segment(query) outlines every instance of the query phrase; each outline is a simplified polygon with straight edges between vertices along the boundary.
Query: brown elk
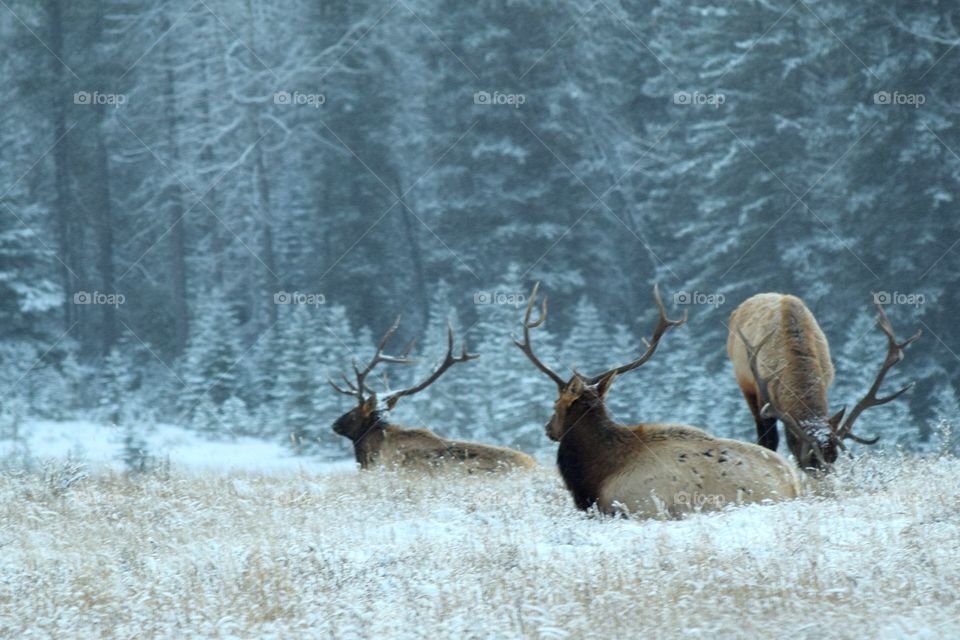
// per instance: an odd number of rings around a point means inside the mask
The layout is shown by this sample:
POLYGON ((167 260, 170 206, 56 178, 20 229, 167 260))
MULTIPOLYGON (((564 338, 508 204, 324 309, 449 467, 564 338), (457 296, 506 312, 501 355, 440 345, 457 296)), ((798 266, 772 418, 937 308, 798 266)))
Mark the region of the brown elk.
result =
POLYGON ((887 339, 887 355, 876 378, 867 393, 844 419, 846 406, 830 416, 827 393, 835 375, 827 340, 813 315, 800 299, 795 296, 764 292, 753 296, 736 308, 730 316, 727 352, 733 363, 736 380, 755 419, 759 444, 775 452, 778 445, 777 419, 784 423, 787 444, 802 469, 825 470, 837 460, 838 448, 845 448, 844 440, 849 439, 862 444, 875 444, 879 438, 862 438, 852 432, 855 421, 865 409, 889 403, 913 387, 912 383, 883 398, 876 395, 888 371, 903 359, 903 349, 921 336, 919 331, 904 342, 897 342, 892 325, 879 303, 877 324, 887 339))
POLYGON ((559 443, 557 461, 560 473, 578 508, 586 510, 594 505, 605 514, 624 513, 644 516, 675 515, 700 509, 716 509, 728 504, 780 500, 797 496, 800 490, 798 477, 792 465, 775 453, 753 444, 714 437, 700 429, 688 425, 648 423, 628 426, 615 422, 606 411, 605 399, 614 379, 619 375, 638 368, 650 359, 667 330, 686 323, 686 316, 678 320, 669 320, 657 287, 653 293, 660 316, 645 352, 636 360, 594 376, 586 376, 576 372, 568 381, 549 368, 533 352, 529 332, 543 324, 547 314, 547 300, 543 300, 537 320, 530 320, 538 289, 538 284, 533 288, 523 320, 523 340, 514 341, 535 366, 556 384, 559 392, 552 417, 545 428, 548 437, 559 443))
POLYGON ((362 370, 354 361, 355 382, 341 374, 343 387, 329 379, 330 385, 338 392, 355 398, 358 405, 333 422, 333 432, 350 439, 353 443, 356 459, 363 469, 378 467, 413 470, 433 470, 456 466, 468 472, 505 470, 513 468, 529 468, 535 466, 533 459, 525 454, 502 447, 445 439, 428 430, 404 428, 389 422, 385 413, 393 408, 400 398, 413 395, 428 387, 453 365, 475 359, 480 356, 468 353, 465 343, 459 356, 453 355, 454 341, 452 328, 448 327, 446 356, 428 377, 417 385, 391 393, 382 401, 385 409, 381 409, 377 395, 367 385, 366 377, 381 363, 408 364, 414 362, 408 358, 409 346, 401 356, 384 355, 383 350, 399 325, 399 317, 381 340, 372 359, 362 370))

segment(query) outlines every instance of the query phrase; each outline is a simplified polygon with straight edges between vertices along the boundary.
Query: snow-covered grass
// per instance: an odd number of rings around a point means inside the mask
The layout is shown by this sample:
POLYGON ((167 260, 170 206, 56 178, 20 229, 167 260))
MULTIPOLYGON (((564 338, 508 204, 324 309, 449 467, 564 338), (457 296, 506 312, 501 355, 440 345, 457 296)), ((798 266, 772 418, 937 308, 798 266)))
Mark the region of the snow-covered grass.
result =
POLYGON ((594 517, 576 512, 553 467, 506 477, 417 477, 350 470, 255 473, 191 470, 129 476, 108 470, 85 475, 64 462, 30 472, 5 471, 0 474, 0 637, 324 637, 341 638, 668 637, 960 637, 960 464, 955 458, 870 457, 851 462, 804 498, 788 503, 749 506, 678 521, 632 521, 594 517))

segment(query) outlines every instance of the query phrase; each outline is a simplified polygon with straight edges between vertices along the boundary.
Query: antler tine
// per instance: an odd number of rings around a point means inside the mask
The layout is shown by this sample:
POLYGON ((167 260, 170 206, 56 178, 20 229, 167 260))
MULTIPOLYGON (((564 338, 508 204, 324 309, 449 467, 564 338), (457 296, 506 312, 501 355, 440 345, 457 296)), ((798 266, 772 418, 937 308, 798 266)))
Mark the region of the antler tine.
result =
POLYGON ((658 310, 658 320, 650 341, 644 341, 647 346, 646 351, 637 359, 625 365, 611 369, 589 379, 587 384, 595 384, 612 373, 619 375, 637 368, 649 360, 657 348, 659 342, 663 335, 672 328, 680 326, 686 323, 689 315, 685 310, 683 317, 674 321, 667 317, 667 311, 660 294, 659 285, 655 283, 654 290, 654 297, 656 306, 658 310))
MULTIPOLYGON (((350 389, 356 392, 357 388, 354 385, 345 375, 341 374, 341 376, 350 389)), ((375 393, 372 389, 364 383, 363 391, 367 393, 375 393)))
POLYGON ((770 403, 769 388, 769 381, 760 374, 757 362, 759 354, 765 344, 775 333, 776 329, 771 331, 754 347, 749 341, 739 327, 737 327, 737 333, 748 355, 748 364, 754 379, 757 384, 760 397, 760 406, 765 410, 773 407, 770 403))
POLYGON ((543 324, 546 318, 547 310, 547 296, 544 296, 541 306, 538 320, 532 323, 530 322, 530 318, 536 299, 540 283, 536 282, 533 287, 524 317, 523 323, 525 327, 531 328, 537 328, 543 324))
MULTIPOLYGON (((454 363, 467 361, 480 358, 480 354, 472 354, 468 353, 466 338, 464 337, 461 346, 461 355, 458 357, 451 357, 454 363)), ((453 331, 452 324, 448 322, 448 353, 452 356, 452 351, 454 343, 453 338, 453 331)))
POLYGON ((365 383, 366 378, 375 368, 379 363, 398 364, 410 364, 415 361, 408 358, 409 353, 413 346, 414 341, 409 342, 403 353, 399 356, 384 355, 383 350, 400 325, 401 317, 399 314, 396 319, 379 342, 375 353, 366 366, 361 370, 354 358, 352 367, 356 377, 356 385, 346 382, 354 391, 354 395, 362 402, 364 392, 374 393, 365 383))
POLYGON ((849 438, 861 444, 874 444, 879 440, 879 436, 868 438, 863 438, 852 433, 852 428, 855 421, 864 410, 871 407, 884 405, 900 397, 914 386, 914 382, 909 383, 890 395, 878 398, 877 394, 888 371, 904 359, 904 349, 922 336, 922 330, 918 330, 914 335, 902 342, 897 341, 892 324, 880 304, 876 303, 878 314, 877 324, 887 339, 887 353, 883 363, 873 383, 863 398, 858 402, 847 416, 837 433, 838 439, 849 438))
POLYGON ((542 373, 546 374, 561 389, 566 385, 566 381, 546 365, 534 354, 530 337, 530 329, 538 328, 545 322, 547 315, 547 297, 545 296, 542 302, 538 319, 531 323, 530 318, 535 304, 540 282, 536 282, 533 286, 523 320, 523 342, 513 338, 514 343, 542 373))
POLYGON ((400 356, 395 356, 383 355, 383 350, 398 328, 402 317, 398 315, 396 319, 378 344, 376 352, 370 362, 364 370, 364 375, 368 374, 378 363, 410 364, 414 361, 407 358, 416 340, 410 340, 403 352, 400 356))
MULTIPOLYGON (((348 389, 344 389, 340 387, 329 377, 327 377, 327 382, 335 391, 348 396, 354 397, 358 397, 356 391, 352 390, 348 387, 348 389)), ((349 386, 352 387, 352 385, 349 386)))
POLYGON ((377 353, 382 352, 388 342, 393 335, 398 329, 401 321, 402 314, 398 314, 395 320, 378 344, 377 353))
POLYGON ((454 337, 452 325, 448 321, 447 344, 447 349, 446 354, 442 362, 424 381, 412 387, 400 390, 389 395, 385 401, 389 409, 392 408, 401 397, 409 396, 419 392, 426 388, 439 379, 444 372, 455 364, 460 363, 479 358, 479 354, 472 354, 468 353, 465 341, 464 342, 460 356, 453 356, 454 346, 454 337))
POLYGON ((416 343, 416 338, 412 338, 407 344, 403 351, 399 357, 399 358, 406 359, 415 347, 416 343))
MULTIPOLYGON (((466 336, 465 335, 461 343, 461 352, 460 359, 470 359, 469 356, 466 336)), ((452 336, 452 328, 448 323, 448 335, 452 336)), ((479 357, 478 353, 475 357, 479 357)))

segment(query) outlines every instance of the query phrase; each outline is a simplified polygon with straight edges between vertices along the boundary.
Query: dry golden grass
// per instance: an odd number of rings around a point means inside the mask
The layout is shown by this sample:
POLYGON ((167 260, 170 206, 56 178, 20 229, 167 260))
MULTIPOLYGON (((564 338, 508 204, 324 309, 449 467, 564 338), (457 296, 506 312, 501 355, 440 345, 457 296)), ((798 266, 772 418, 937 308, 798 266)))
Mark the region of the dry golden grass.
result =
POLYGON ((417 478, 386 473, 343 472, 329 475, 160 474, 137 478, 108 473, 76 478, 60 472, 0 474, 0 637, 330 637, 335 638, 672 637, 960 637, 960 463, 950 458, 870 457, 849 464, 798 501, 745 507, 679 521, 625 521, 578 514, 552 467, 502 478, 469 477, 417 478))

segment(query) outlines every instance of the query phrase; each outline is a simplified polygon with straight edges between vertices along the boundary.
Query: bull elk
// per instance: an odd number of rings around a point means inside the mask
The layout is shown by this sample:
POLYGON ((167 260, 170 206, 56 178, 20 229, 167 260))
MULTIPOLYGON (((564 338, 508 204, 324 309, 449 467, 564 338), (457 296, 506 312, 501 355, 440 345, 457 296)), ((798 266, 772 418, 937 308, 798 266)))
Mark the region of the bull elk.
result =
POLYGON ((531 319, 539 284, 533 287, 523 320, 523 340, 514 342, 536 367, 556 384, 558 393, 553 415, 545 427, 547 436, 559 443, 557 461, 560 473, 578 508, 585 511, 595 505, 603 513, 647 516, 676 515, 699 509, 716 509, 728 504, 788 499, 797 496, 800 489, 798 477, 792 465, 775 453, 757 445, 714 437, 699 428, 680 424, 646 423, 628 426, 615 422, 606 411, 605 399, 615 377, 640 367, 649 360, 666 331, 686 323, 686 316, 677 320, 668 319, 657 286, 653 290, 659 318, 645 352, 636 360, 594 376, 586 376, 575 371, 568 381, 548 367, 534 354, 529 331, 543 325, 547 315, 547 299, 543 299, 537 320, 531 319))
POLYGON ((846 439, 865 444, 875 444, 879 437, 866 438, 856 435, 852 430, 856 420, 865 409, 893 401, 912 387, 910 383, 889 396, 878 398, 877 393, 888 371, 904 358, 903 349, 920 337, 920 331, 905 341, 898 343, 891 323, 879 303, 877 324, 887 339, 887 354, 879 372, 867 393, 844 419, 846 407, 829 416, 828 391, 835 374, 827 340, 813 315, 800 299, 791 295, 764 293, 752 296, 736 308, 730 316, 727 352, 733 363, 736 380, 755 419, 759 444, 775 452, 778 445, 777 419, 783 422, 788 446, 801 468, 808 470, 824 470, 834 463, 846 439))
POLYGON ((405 428, 388 422, 386 412, 394 408, 401 398, 414 395, 432 384, 454 365, 476 359, 478 355, 468 353, 465 343, 459 356, 453 355, 454 341, 452 328, 448 326, 446 356, 428 377, 417 385, 391 393, 382 401, 385 409, 381 409, 376 393, 367 386, 367 377, 378 364, 408 364, 414 362, 408 358, 409 346, 401 356, 384 355, 383 350, 399 326, 399 317, 379 343, 375 353, 367 365, 361 370, 354 361, 355 382, 341 374, 342 386, 329 379, 329 383, 337 392, 356 398, 357 405, 334 422, 332 431, 350 439, 353 443, 356 459, 363 469, 378 467, 413 470, 433 470, 455 466, 469 472, 506 470, 513 468, 529 468, 535 466, 533 459, 525 454, 502 447, 445 439, 426 429, 405 428))

